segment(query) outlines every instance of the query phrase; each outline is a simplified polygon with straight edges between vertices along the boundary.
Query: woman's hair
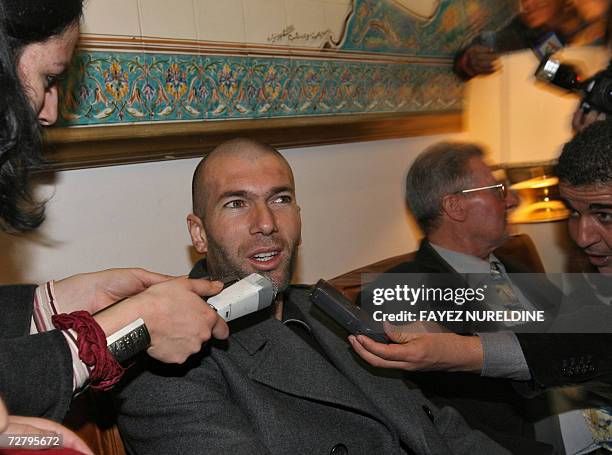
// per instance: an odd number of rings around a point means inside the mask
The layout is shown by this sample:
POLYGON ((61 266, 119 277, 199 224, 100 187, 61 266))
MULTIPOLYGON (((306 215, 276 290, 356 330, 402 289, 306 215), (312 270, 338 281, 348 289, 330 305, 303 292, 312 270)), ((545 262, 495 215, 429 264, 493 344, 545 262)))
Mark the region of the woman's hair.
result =
POLYGON ((82 17, 82 0, 0 0, 0 228, 7 231, 24 232, 35 228, 41 224, 44 219, 44 203, 37 202, 32 195, 29 180, 30 169, 42 163, 40 128, 36 113, 33 112, 17 73, 17 63, 25 46, 38 42, 42 42, 60 34, 82 17))
POLYGON ((5 28, 9 38, 9 44, 14 55, 18 56, 23 47, 32 43, 44 42, 50 38, 60 35, 68 28, 82 18, 83 0, 0 0, 2 5, 5 28))

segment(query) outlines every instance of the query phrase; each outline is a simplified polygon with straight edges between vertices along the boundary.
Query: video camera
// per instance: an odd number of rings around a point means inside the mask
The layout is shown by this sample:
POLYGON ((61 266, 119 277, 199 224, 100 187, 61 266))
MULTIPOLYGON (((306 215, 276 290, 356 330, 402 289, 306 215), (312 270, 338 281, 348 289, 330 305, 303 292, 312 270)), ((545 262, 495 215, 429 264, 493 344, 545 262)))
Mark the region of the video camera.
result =
POLYGON ((582 99, 581 108, 586 111, 595 110, 608 114, 612 113, 612 63, 604 70, 585 80, 580 75, 578 70, 574 65, 567 63, 561 63, 550 55, 543 58, 535 74, 536 78, 541 81, 546 82, 558 87, 581 95, 582 99))

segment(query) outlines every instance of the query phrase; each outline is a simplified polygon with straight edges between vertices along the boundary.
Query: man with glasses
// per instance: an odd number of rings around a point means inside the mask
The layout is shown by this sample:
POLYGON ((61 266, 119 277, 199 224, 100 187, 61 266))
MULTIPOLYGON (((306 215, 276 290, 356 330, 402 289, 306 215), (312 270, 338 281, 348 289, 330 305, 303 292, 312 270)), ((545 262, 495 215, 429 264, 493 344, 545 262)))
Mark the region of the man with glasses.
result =
MULTIPOLYGON (((454 334, 436 334, 434 343, 428 334, 403 334, 402 345, 384 346, 363 337, 352 339, 353 348, 368 362, 380 366, 410 370, 424 370, 471 371, 486 376, 496 376, 529 381, 529 385, 536 389, 583 382, 598 378, 609 380, 612 375, 612 354, 609 327, 612 286, 609 278, 612 274, 612 128, 612 121, 597 122, 578 134, 564 146, 556 171, 560 181, 560 194, 572 212, 568 224, 570 236, 599 274, 585 273, 581 282, 575 274, 574 291, 565 300, 577 310, 569 315, 561 315, 556 323, 565 321, 575 325, 586 317, 590 331, 603 333, 559 333, 481 334, 477 336, 458 336, 454 334), (403 356, 391 349, 407 347, 403 356), (591 314, 601 314, 598 321, 591 314)), ((407 200, 426 234, 435 226, 435 204, 427 211, 427 204, 434 204, 439 196, 422 194, 418 191, 434 191, 434 180, 426 177, 428 165, 438 177, 440 186, 449 185, 447 170, 458 169, 456 186, 463 187, 462 164, 472 159, 478 161, 481 154, 474 146, 462 144, 439 144, 418 158, 409 174, 407 184, 407 200)), ((428 233, 414 262, 402 264, 390 271, 400 273, 429 272, 446 272, 461 269, 460 263, 451 263, 453 256, 438 245, 437 234, 428 233)), ((485 191, 498 191, 499 200, 514 201, 513 195, 506 195, 503 184, 456 190, 452 186, 447 190, 442 189, 436 194, 476 194, 485 191)), ((458 243, 448 249, 458 252, 462 244, 458 243)), ((441 217, 448 216, 441 204, 439 208, 441 217)), ((462 235, 469 236, 473 235, 467 228, 462 235)))
MULTIPOLYGON (((574 333, 520 333, 503 341, 503 334, 460 337, 454 334, 428 334, 420 339, 415 335, 403 334, 404 338, 394 340, 405 344, 380 345, 362 337, 351 340, 355 350, 370 363, 377 366, 415 370, 435 369, 438 364, 447 370, 479 372, 484 375, 494 373, 504 377, 519 379, 515 374, 528 366, 528 382, 523 390, 536 391, 551 387, 584 383, 585 389, 595 395, 585 395, 596 400, 582 405, 590 408, 597 405, 597 394, 609 398, 610 388, 603 385, 612 379, 612 335, 610 331, 612 296, 612 221, 612 121, 595 123, 579 133, 564 147, 556 171, 560 181, 560 193, 571 211, 568 227, 570 236, 579 248, 583 250, 596 273, 568 276, 575 280, 573 291, 565 300, 574 312, 560 316, 556 323, 565 321, 574 333), (497 365, 506 367, 493 369, 487 365, 497 365), (520 344, 520 352, 516 347, 516 338, 520 344), (579 327, 588 329, 583 334, 579 327)), ((567 417, 561 426, 564 444, 585 443, 584 435, 590 431, 579 414, 575 421, 567 417)), ((602 426, 593 436, 593 442, 598 443, 609 437, 609 421, 611 409, 607 408, 588 409, 590 422, 596 417, 602 426)), ((433 260, 426 246, 420 252, 420 265, 441 268, 440 262, 433 260)), ((419 264, 403 264, 397 271, 415 271, 419 264)))
MULTIPOLYGON (((508 239, 507 213, 519 202, 513 192, 507 192, 505 184, 497 182, 484 160, 484 152, 477 145, 465 143, 440 143, 429 148, 417 158, 408 173, 406 181, 406 202, 425 235, 414 260, 394 267, 389 273, 427 273, 430 287, 467 287, 465 274, 489 275, 504 282, 505 293, 513 298, 499 304, 526 309, 540 308, 551 303, 545 293, 558 292, 547 282, 538 289, 520 289, 512 282, 511 273, 530 272, 519 264, 513 264, 497 257, 494 251, 508 239)), ((372 365, 414 371, 429 371, 409 375, 428 395, 441 402, 450 403, 460 411, 472 426, 483 431, 515 453, 547 453, 552 449, 534 441, 533 425, 527 424, 524 399, 513 389, 512 382, 500 378, 528 381, 531 376, 516 335, 510 331, 491 332, 468 336, 451 333, 400 333, 392 330, 387 334, 400 345, 381 345, 364 336, 350 337, 350 342, 357 353, 372 365), (388 356, 387 350, 395 350, 396 355, 388 356)), ((371 290, 381 284, 380 280, 364 291, 361 301, 365 310, 372 308, 371 290)))

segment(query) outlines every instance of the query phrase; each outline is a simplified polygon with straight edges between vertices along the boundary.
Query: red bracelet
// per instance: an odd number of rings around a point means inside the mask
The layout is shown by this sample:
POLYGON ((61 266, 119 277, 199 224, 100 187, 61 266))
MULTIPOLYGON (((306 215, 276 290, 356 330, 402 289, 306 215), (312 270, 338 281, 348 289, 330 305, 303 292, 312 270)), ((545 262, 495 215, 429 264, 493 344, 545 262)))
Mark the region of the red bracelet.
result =
POLYGON ((108 390, 120 380, 124 372, 124 368, 119 364, 107 348, 107 344, 106 337, 102 329, 92 316, 87 311, 76 311, 69 314, 60 314, 52 316, 52 321, 56 328, 63 330, 73 329, 77 334, 77 341, 79 357, 88 367, 92 368, 90 374, 90 381, 92 389, 99 390, 108 390))

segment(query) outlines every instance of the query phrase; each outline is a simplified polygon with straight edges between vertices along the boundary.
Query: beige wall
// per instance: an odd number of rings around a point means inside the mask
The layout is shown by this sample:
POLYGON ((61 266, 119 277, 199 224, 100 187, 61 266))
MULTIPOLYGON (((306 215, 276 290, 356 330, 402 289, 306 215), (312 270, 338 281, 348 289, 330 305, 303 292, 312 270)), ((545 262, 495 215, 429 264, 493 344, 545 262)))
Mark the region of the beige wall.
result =
MULTIPOLYGON (((2 282, 36 282, 84 271, 89 271, 115 266, 141 266, 166 273, 179 274, 187 272, 192 262, 184 218, 190 207, 190 179, 197 160, 175 161, 56 173, 54 182, 47 182, 42 187, 43 193, 53 196, 48 206, 48 220, 36 235, 23 238, 0 236, 0 275, 2 282)), ((320 277, 332 277, 357 266, 414 249, 419 237, 403 211, 402 182, 405 171, 417 154, 427 145, 450 136, 436 136, 289 150, 283 151, 294 169, 303 217, 303 239, 296 281, 312 282, 320 277)), ((536 63, 529 52, 504 59, 504 70, 500 74, 476 81, 469 86, 466 131, 453 138, 477 140, 489 146, 494 161, 523 161, 555 158, 560 146, 570 135, 569 118, 576 104, 575 98, 556 94, 533 85, 531 79, 536 63)), ((565 261, 563 244, 567 242, 563 223, 519 227, 535 237, 549 271, 560 271, 565 261)), ((588 53, 572 56, 601 67, 606 58, 588 53)))
MULTIPOLYGON (((572 137, 571 118, 578 104, 578 98, 572 94, 567 94, 534 81, 533 74, 538 65, 536 57, 529 50, 503 58, 503 71, 489 80, 486 87, 484 80, 478 81, 473 89, 473 94, 478 93, 477 98, 471 97, 479 106, 493 102, 500 110, 492 113, 499 122, 498 128, 485 126, 485 130, 496 131, 499 135, 498 142, 493 138, 485 136, 487 143, 498 147, 498 161, 503 162, 523 162, 549 160, 558 156, 564 143, 572 137)), ((527 225, 514 226, 514 230, 529 234, 536 244, 547 272, 563 272, 569 270, 569 254, 576 254, 572 243, 567 234, 565 221, 554 223, 539 223, 527 225)), ((610 55, 605 49, 592 47, 586 48, 566 49, 559 57, 565 61, 579 63, 585 75, 590 75, 606 67, 610 55)), ((468 129, 468 134, 484 136, 480 131, 487 122, 487 115, 480 115, 478 124, 472 124, 468 129)))
MULTIPOLYGON (((174 274, 187 273, 192 263, 185 220, 190 207, 190 178, 198 160, 181 160, 176 161, 57 173, 55 186, 46 184, 44 189, 47 194, 55 192, 48 206, 48 219, 36 235, 21 239, 0 236, 0 251, 9 252, 0 258, 0 275, 3 281, 38 281, 84 271, 90 271, 113 266, 142 266, 158 271, 174 274)), ((402 180, 404 171, 417 153, 438 138, 421 138, 298 149, 283 151, 294 169, 303 219, 303 244, 301 248, 297 281, 308 281, 336 275, 350 268, 415 248, 415 239, 408 227, 402 200, 402 180)))
MULTIPOLYGON (((500 151, 501 161, 512 161, 547 160, 557 156, 561 146, 571 137, 571 117, 577 105, 576 95, 568 94, 533 81, 533 74, 539 63, 533 53, 527 51, 510 56, 506 60, 498 95, 500 106, 503 106, 500 116, 503 138, 500 151)), ((559 57, 566 61, 572 61, 580 64, 585 74, 591 74, 606 67, 609 57, 608 53, 599 47, 568 49, 559 57)))

